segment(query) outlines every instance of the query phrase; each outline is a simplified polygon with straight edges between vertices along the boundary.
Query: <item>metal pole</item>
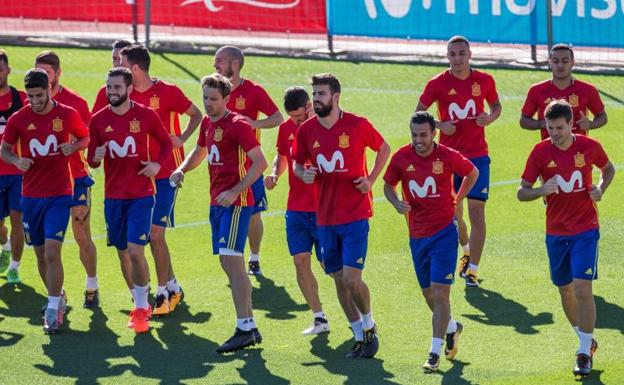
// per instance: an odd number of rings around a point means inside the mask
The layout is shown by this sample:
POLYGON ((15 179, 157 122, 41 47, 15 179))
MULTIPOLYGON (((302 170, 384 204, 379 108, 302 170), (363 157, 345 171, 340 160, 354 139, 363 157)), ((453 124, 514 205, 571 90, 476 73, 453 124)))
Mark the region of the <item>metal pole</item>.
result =
POLYGON ((138 7, 137 2, 133 0, 131 4, 132 8, 132 22, 133 38, 135 43, 139 42, 138 41, 138 7))
POLYGON ((150 34, 151 12, 151 1, 149 0, 145 0, 145 32, 145 45, 148 49, 150 45, 150 34))
POLYGON ((553 45, 553 30, 552 9, 552 4, 551 0, 546 0, 547 6, 547 37, 548 55, 550 55, 550 51, 553 45))
POLYGON ((536 63, 537 61, 537 46, 533 44, 531 46, 531 58, 533 63, 536 63))

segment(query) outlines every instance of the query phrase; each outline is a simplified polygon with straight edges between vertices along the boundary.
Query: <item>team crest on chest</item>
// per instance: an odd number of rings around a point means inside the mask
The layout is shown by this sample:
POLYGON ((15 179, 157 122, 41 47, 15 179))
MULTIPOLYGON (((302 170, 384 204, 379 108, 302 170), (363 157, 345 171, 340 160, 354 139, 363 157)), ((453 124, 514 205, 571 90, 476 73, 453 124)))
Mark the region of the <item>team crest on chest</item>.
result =
POLYGON ((240 96, 236 98, 235 103, 235 108, 238 110, 244 110, 246 107, 246 99, 242 96, 240 96))
POLYGON ((216 128, 214 132, 213 139, 215 142, 219 142, 222 141, 223 135, 223 129, 221 128, 216 128))
POLYGON ((349 136, 344 133, 343 134, 339 136, 339 147, 345 149, 349 147, 349 136))
POLYGON ((474 82, 471 88, 472 90, 472 96, 476 97, 481 95, 481 88, 479 84, 475 82, 475 84, 474 82))
POLYGON ((149 101, 149 107, 155 110, 159 109, 159 105, 160 99, 156 96, 152 96, 149 101))
POLYGON ((63 120, 57 117, 56 119, 53 119, 52 123, 52 127, 53 131, 58 132, 62 131, 63 129, 63 120))
POLYGON ((579 103, 578 96, 575 94, 571 94, 568 98, 569 104, 570 102, 571 107, 578 107, 579 103))
POLYGON ((437 160, 432 163, 432 173, 435 174, 442 174, 443 172, 443 162, 439 160, 437 160))
POLYGON ((140 132, 140 121, 133 119, 129 124, 129 131, 132 133, 136 133, 140 132))
POLYGON ((584 154, 580 153, 578 153, 574 156, 575 166, 575 167, 580 168, 585 166, 586 165, 584 157, 584 154))

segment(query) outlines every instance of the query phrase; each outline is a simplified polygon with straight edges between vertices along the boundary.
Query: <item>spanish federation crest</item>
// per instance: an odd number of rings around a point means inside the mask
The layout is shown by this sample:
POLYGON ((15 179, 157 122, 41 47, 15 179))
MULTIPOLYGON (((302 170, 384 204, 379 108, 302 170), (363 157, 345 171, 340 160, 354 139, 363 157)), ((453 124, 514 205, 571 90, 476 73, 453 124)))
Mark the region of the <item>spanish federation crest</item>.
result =
POLYGON ((437 160, 432 163, 432 173, 435 174, 442 174, 443 172, 443 162, 439 160, 437 160))
POLYGON ((246 107, 246 99, 242 96, 240 96, 236 98, 235 103, 235 108, 238 110, 244 110, 246 107))
POLYGON ((53 119, 52 123, 52 127, 53 131, 58 132, 62 131, 63 129, 63 120, 59 118, 55 118, 57 119, 53 119))
POLYGON ((349 147, 349 136, 344 133, 343 134, 339 136, 339 147, 344 149, 349 147))
POLYGON ((129 131, 132 133, 136 133, 140 132, 140 121, 133 119, 129 124, 129 131))
POLYGON ((213 138, 215 142, 219 142, 222 140, 223 134, 223 129, 221 128, 216 128, 214 132, 214 134, 213 138))
POLYGON ((149 107, 154 110, 158 110, 159 108, 159 103, 160 99, 156 96, 152 96, 149 101, 149 107))
POLYGON ((472 96, 476 97, 481 95, 481 88, 479 84, 475 82, 472 86, 472 96))
POLYGON ((571 94, 568 98, 568 100, 570 104, 570 106, 574 108, 577 107, 578 107, 579 103, 578 96, 575 94, 571 94))
POLYGON ((585 166, 586 165, 584 157, 584 154, 580 153, 577 153, 574 157, 575 163, 575 167, 580 168, 585 166))

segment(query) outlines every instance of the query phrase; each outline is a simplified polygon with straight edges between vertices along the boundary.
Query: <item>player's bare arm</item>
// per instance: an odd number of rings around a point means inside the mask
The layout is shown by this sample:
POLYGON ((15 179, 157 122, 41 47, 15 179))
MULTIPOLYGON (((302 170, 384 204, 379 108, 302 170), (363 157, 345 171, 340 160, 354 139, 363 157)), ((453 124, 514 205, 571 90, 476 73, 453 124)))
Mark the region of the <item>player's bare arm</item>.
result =
POLYGON ((606 111, 603 112, 595 116, 593 120, 590 120, 582 110, 580 113, 580 118, 576 122, 577 126, 582 130, 591 130, 599 128, 605 125, 608 121, 606 111))
POLYGON ((479 175, 478 169, 475 166, 472 171, 468 175, 463 178, 462 182, 455 198, 456 205, 461 205, 461 203, 468 193, 473 187, 477 180, 479 175))
POLYGON ((387 183, 384 183, 384 194, 386 198, 394 207, 399 214, 405 214, 412 209, 409 203, 404 201, 399 198, 396 190, 396 186, 393 186, 387 183))
POLYGON ((177 187, 181 187, 184 179, 184 174, 198 167, 206 157, 208 152, 206 147, 196 145, 196 146, 177 169, 172 173, 169 179, 171 184, 175 184, 177 187))
POLYGON ((7 163, 15 165, 20 171, 26 172, 34 162, 34 159, 20 157, 15 154, 13 150, 13 145, 9 144, 2 140, 2 145, 0 150, 0 154, 3 161, 7 163))
POLYGON ((598 184, 593 186, 589 194, 592 201, 596 202, 600 201, 606 190, 611 183, 614 177, 615 173, 615 168, 610 161, 601 169, 601 178, 598 184))
POLYGON ((533 117, 524 115, 522 114, 520 119, 519 122, 520 127, 527 130, 534 131, 540 130, 546 128, 546 121, 543 119, 534 119, 533 117))
POLYGON ((84 149, 88 146, 90 138, 88 135, 79 139, 72 143, 61 143, 60 146, 62 152, 66 157, 76 152, 84 149))
POLYGON ((531 183, 525 180, 521 180, 521 185, 517 192, 517 197, 519 201, 530 201, 535 200, 540 198, 554 193, 558 193, 557 174, 547 181, 540 187, 535 188, 533 187, 534 183, 531 183))
POLYGON ((245 116, 245 120, 255 129, 267 129, 275 127, 282 123, 284 119, 280 111, 276 111, 276 112, 264 119, 254 120, 250 118, 245 116))
POLYGON ((500 117, 502 110, 502 106, 498 100, 490 105, 490 112, 489 114, 485 112, 481 113, 476 119, 477 124, 484 127, 492 123, 500 117))
POLYGON ((283 156, 277 153, 273 161, 271 174, 266 176, 264 180, 265 187, 269 190, 271 190, 275 187, 280 176, 284 173, 287 168, 287 157, 283 156))
POLYGON ((355 187, 362 193, 368 193, 371 191, 372 187, 383 169, 389 158, 391 153, 391 149, 387 142, 384 141, 377 153, 375 161, 373 168, 367 177, 360 177, 354 180, 355 187))
POLYGON ((306 168, 302 165, 295 162, 293 171, 296 176, 301 179, 304 183, 309 184, 315 183, 314 180, 317 173, 317 168, 314 167, 306 168))
MULTIPOLYGON (((447 121, 442 121, 436 120, 436 128, 440 129, 445 135, 452 135, 455 133, 457 120, 447 121)), ((419 101, 416 108, 416 112, 421 111, 427 111, 430 106, 427 106, 420 101, 419 101)))
POLYGON ((197 128, 201 122, 203 115, 201 111, 192 103, 189 109, 184 113, 189 116, 189 120, 185 129, 180 136, 171 136, 173 147, 178 148, 183 146, 186 141, 190 138, 197 128))

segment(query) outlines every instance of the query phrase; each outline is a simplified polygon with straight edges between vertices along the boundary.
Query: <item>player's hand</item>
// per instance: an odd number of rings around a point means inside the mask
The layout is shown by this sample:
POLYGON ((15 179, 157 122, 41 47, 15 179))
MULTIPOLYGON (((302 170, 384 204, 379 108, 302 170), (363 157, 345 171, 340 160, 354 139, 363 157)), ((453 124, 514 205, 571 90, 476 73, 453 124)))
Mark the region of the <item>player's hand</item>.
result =
POLYGON ((411 208, 410 204, 404 201, 399 201, 395 204, 393 204, 393 205, 398 213, 401 214, 405 214, 411 210, 411 208))
POLYGON ((34 164, 34 160, 29 158, 25 158, 21 157, 15 164, 15 166, 21 171, 25 172, 34 164))
POLYGON ((317 168, 313 167, 309 167, 303 171, 302 178, 303 182, 307 184, 313 184, 314 182, 315 177, 317 173, 317 168))
POLYGON ((63 155, 68 156, 74 153, 75 151, 74 145, 70 143, 61 143, 60 146, 59 146, 63 155))
POLYGON ((357 189, 363 194, 369 193, 371 190, 372 184, 368 178, 366 177, 360 177, 352 181, 355 185, 356 189, 357 189))
POLYGON ((271 190, 277 185, 278 177, 277 175, 269 175, 265 177, 264 182, 266 189, 271 190))
POLYGON ((105 142, 104 145, 97 147, 96 146, 95 152, 93 157, 93 161, 96 163, 98 163, 102 161, 106 153, 107 142, 105 142))
POLYGON ((153 177, 157 175, 160 170, 161 167, 159 163, 155 162, 145 161, 141 161, 141 164, 145 166, 139 171, 138 175, 142 175, 148 177, 153 177))
POLYGON ((593 202, 598 202, 601 200, 603 193, 600 187, 596 186, 597 185, 592 185, 592 188, 590 192, 589 193, 590 197, 593 202))
POLYGON ((451 121, 447 121, 439 122, 437 126, 441 131, 443 133, 446 135, 452 135, 455 133, 456 129, 456 124, 459 120, 455 120, 451 121))
POLYGON ((591 121, 588 119, 583 111, 580 111, 580 116, 579 120, 576 121, 578 128, 585 131, 590 129, 590 125, 591 121))
POLYGON ((172 135, 170 135, 170 139, 173 147, 174 149, 177 148, 183 147, 184 143, 182 139, 178 136, 172 135))
POLYGON ((256 127, 257 121, 250 118, 246 116, 243 116, 246 122, 250 124, 253 128, 258 128, 256 127))
POLYGON ((491 115, 485 112, 483 112, 476 117, 476 122, 478 126, 484 127, 492 123, 491 115))
POLYGON ((543 196, 546 196, 554 193, 558 193, 558 186, 557 179, 558 175, 555 175, 543 184, 541 188, 542 188, 543 196))
POLYGON ((217 202, 220 206, 227 207, 231 206, 235 201, 237 199, 238 195, 231 190, 227 190, 219 194, 216 199, 217 202))
POLYGON ((184 179, 184 174, 181 170, 176 170, 170 175, 169 179, 170 185, 173 187, 182 187, 182 183, 184 179))

